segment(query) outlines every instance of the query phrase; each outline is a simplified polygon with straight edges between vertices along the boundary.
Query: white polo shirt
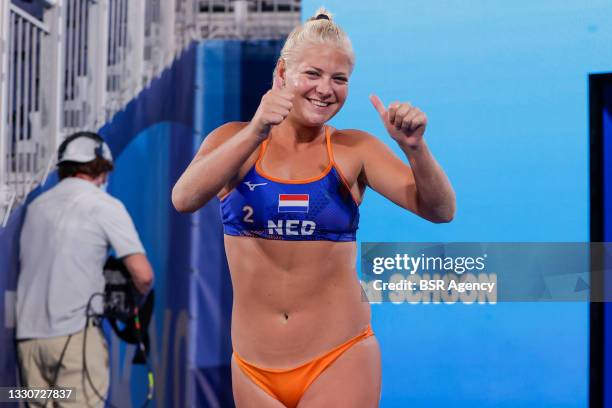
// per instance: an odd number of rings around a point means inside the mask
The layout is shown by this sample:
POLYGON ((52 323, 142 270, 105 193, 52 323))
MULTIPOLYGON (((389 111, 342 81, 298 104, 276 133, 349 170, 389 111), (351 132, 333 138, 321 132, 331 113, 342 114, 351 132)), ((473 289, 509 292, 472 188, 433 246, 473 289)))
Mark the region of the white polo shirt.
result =
MULTIPOLYGON (((72 177, 63 180, 54 188, 42 194, 29 205, 20 237, 20 270, 17 289, 17 339, 46 338, 72 334, 84 329, 86 306, 93 293, 104 293, 103 266, 108 255, 109 246, 113 248, 118 258, 144 251, 130 216, 122 203, 88 181, 72 177)), ((101 300, 99 296, 93 304, 96 312, 100 311, 101 300)))

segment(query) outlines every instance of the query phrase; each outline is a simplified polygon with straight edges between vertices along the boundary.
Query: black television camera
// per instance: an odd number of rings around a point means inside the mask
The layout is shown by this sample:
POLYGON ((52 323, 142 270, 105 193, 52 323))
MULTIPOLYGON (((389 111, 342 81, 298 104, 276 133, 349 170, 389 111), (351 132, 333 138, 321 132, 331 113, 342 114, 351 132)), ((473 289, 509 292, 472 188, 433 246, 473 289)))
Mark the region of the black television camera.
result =
POLYGON ((103 316, 109 323, 119 338, 128 343, 138 345, 133 361, 136 364, 145 364, 149 351, 150 344, 148 332, 148 327, 152 317, 154 302, 154 293, 153 289, 145 298, 137 291, 125 266, 122 261, 114 257, 109 257, 104 266, 104 276, 106 281, 104 299, 104 309, 103 316))

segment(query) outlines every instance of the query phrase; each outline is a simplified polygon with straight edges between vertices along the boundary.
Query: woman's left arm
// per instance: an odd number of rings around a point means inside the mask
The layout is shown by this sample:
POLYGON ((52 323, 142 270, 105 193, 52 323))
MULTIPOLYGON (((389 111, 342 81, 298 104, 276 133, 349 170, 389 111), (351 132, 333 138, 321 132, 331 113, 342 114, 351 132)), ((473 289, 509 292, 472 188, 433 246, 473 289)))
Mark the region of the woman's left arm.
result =
POLYGON ((398 144, 410 163, 410 167, 407 166, 388 149, 381 148, 382 142, 371 138, 365 151, 364 170, 368 185, 398 204, 413 211, 420 216, 433 222, 449 222, 453 219, 455 211, 455 193, 446 175, 429 150, 423 137, 428 120, 423 112, 407 103, 393 102, 387 109, 377 96, 371 96, 372 103, 378 112, 389 134, 398 144))

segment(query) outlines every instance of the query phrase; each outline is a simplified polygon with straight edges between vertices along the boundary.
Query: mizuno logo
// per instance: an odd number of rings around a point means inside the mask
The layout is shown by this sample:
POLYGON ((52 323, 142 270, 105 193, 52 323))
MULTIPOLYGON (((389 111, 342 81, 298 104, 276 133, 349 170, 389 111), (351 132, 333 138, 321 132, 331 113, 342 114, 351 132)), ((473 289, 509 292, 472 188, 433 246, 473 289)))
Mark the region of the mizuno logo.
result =
POLYGON ((250 191, 254 191, 256 187, 261 186, 267 185, 269 183, 252 183, 248 181, 244 182, 244 184, 246 184, 250 191))

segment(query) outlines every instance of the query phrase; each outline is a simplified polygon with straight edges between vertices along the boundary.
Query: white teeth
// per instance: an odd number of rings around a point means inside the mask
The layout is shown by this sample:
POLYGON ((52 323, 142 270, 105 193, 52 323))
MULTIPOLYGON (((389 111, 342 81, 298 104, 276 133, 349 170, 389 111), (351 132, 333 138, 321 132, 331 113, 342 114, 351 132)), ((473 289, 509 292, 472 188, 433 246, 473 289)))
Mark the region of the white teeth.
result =
POLYGON ((330 105, 332 103, 328 103, 316 100, 310 99, 309 100, 310 102, 316 106, 322 107, 326 107, 330 105))

